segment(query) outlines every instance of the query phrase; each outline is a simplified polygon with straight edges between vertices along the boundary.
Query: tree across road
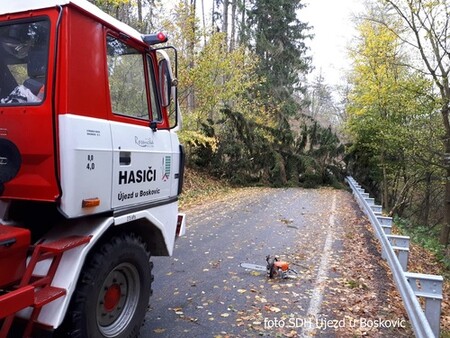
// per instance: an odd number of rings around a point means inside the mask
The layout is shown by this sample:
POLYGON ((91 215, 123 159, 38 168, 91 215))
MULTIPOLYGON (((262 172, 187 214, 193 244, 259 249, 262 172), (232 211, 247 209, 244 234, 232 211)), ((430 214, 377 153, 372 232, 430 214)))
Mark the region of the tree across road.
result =
POLYGON ((154 258, 155 281, 145 324, 141 331, 143 337, 251 337, 255 336, 290 337, 339 337, 356 335, 410 337, 412 332, 400 299, 385 269, 368 224, 350 194, 343 190, 289 188, 285 189, 251 188, 238 190, 228 195, 185 210, 188 218, 187 235, 178 240, 174 256, 170 258, 154 258), (265 272, 246 270, 238 265, 243 262, 264 265, 266 255, 277 255, 299 273, 296 279, 269 279, 265 272))

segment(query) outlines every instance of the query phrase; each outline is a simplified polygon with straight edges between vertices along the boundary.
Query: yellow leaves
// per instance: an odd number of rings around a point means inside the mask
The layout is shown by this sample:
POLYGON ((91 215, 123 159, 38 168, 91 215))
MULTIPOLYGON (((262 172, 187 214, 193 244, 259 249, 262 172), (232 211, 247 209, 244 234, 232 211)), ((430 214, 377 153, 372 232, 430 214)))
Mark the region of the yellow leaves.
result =
POLYGON ((157 328, 152 331, 157 334, 161 334, 165 332, 167 330, 163 328, 157 328))
POLYGON ((420 139, 426 129, 430 114, 434 109, 430 100, 431 94, 428 98, 424 93, 432 92, 432 86, 419 75, 402 66, 405 62, 401 56, 398 37, 388 28, 372 21, 364 21, 358 27, 360 39, 356 48, 352 55, 354 63, 352 80, 353 84, 349 97, 349 102, 347 106, 348 119, 346 123, 346 131, 352 138, 353 147, 350 151, 370 153, 374 159, 381 154, 390 154, 384 158, 393 158, 398 156, 398 149, 404 149, 408 151, 416 149, 420 142, 412 142, 413 139, 420 139))
MULTIPOLYGON (((208 42, 203 46, 201 51, 195 56, 195 60, 191 60, 186 64, 187 68, 179 70, 185 77, 189 79, 189 91, 193 91, 195 98, 196 109, 203 118, 210 117, 210 114, 218 112, 223 106, 224 102, 228 102, 232 101, 234 105, 240 105, 241 95, 256 84, 260 82, 256 76, 254 71, 256 63, 256 58, 243 48, 241 47, 230 52, 224 51, 224 34, 218 33, 210 36, 208 42)), ((188 93, 183 83, 180 83, 180 93, 188 93)))
POLYGON ((271 307, 267 307, 267 310, 271 312, 277 313, 281 311, 281 309, 277 307, 273 306, 269 306, 271 307))
POLYGON ((199 39, 199 29, 193 29, 196 24, 191 7, 184 5, 179 5, 173 12, 174 19, 166 23, 168 31, 175 35, 171 42, 179 49, 178 72, 179 83, 178 88, 180 107, 183 112, 183 130, 180 134, 182 143, 197 147, 202 146, 211 147, 214 152, 218 148, 217 139, 200 135, 199 126, 210 120, 215 121, 221 118, 220 113, 224 106, 232 106, 234 110, 242 112, 248 120, 258 122, 267 127, 267 123, 273 123, 263 111, 262 104, 257 103, 259 96, 257 91, 253 91, 251 102, 246 93, 264 81, 255 73, 258 59, 253 53, 244 47, 240 46, 228 52, 224 33, 205 34, 204 39, 199 39))
POLYGON ((261 297, 258 295, 256 295, 255 297, 255 301, 256 300, 259 302, 265 304, 263 303, 267 303, 267 299, 263 297, 261 297))
MULTIPOLYGON (((392 93, 398 92, 401 86, 398 75, 402 73, 401 62, 398 51, 399 48, 398 37, 385 26, 367 20, 362 22, 358 27, 361 39, 357 47, 355 52, 351 55, 354 61, 353 80, 354 86, 352 90, 350 106, 356 107, 355 112, 357 116, 375 107, 379 110, 387 110, 389 104, 395 104, 396 102, 391 102, 392 98, 392 93)), ((406 74, 404 70, 402 74, 406 74)))
POLYGON ((217 140, 216 138, 212 137, 205 136, 205 135, 197 131, 193 130, 183 130, 183 131, 179 133, 180 139, 182 143, 189 144, 196 146, 200 146, 209 147, 214 151, 216 151, 218 145, 217 140))
POLYGON ((372 63, 373 66, 375 61, 380 65, 387 65, 386 60, 391 61, 395 58, 399 47, 399 40, 396 34, 392 30, 385 26, 374 21, 364 20, 358 27, 359 32, 362 42, 358 45, 357 52, 352 55, 358 61, 359 56, 363 60, 365 60, 364 64, 368 64, 372 63))
POLYGON ((249 273, 253 276, 260 276, 261 274, 261 272, 256 271, 252 271, 249 273))

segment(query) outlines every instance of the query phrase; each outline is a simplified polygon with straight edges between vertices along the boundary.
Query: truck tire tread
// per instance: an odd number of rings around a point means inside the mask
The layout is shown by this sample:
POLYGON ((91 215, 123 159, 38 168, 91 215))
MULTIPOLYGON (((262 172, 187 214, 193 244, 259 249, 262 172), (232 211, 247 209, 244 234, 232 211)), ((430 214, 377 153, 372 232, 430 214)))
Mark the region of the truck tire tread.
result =
POLYGON ((56 337, 85 338, 102 338, 107 337, 96 329, 97 323, 87 318, 87 313, 96 314, 95 310, 88 311, 97 305, 93 299, 99 293, 95 286, 99 284, 99 275, 104 275, 108 274, 108 268, 104 266, 105 262, 110 262, 105 265, 120 264, 123 260, 131 257, 141 271, 139 275, 140 283, 149 284, 147 288, 141 287, 137 312, 131 320, 131 325, 114 337, 121 338, 130 338, 139 337, 140 329, 144 322, 145 317, 145 313, 148 307, 148 301, 143 305, 144 299, 149 299, 152 293, 151 286, 154 278, 152 272, 153 264, 150 260, 150 254, 141 238, 133 233, 121 233, 114 236, 100 244, 87 258, 74 293, 64 322, 56 337), (147 267, 142 266, 144 262, 144 254, 147 258, 147 267), (131 255, 130 251, 135 251, 131 255))

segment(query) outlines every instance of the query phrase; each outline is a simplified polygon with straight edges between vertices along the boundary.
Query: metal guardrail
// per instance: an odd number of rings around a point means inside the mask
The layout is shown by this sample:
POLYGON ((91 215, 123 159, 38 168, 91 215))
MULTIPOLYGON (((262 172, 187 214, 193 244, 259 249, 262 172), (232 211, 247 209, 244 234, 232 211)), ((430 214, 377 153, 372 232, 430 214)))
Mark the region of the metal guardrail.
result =
POLYGON ((352 190, 356 200, 363 211, 368 217, 382 246, 382 256, 387 262, 392 272, 394 281, 401 296, 416 337, 424 338, 439 337, 443 279, 442 276, 415 273, 407 272, 408 257, 409 251, 409 237, 404 236, 391 235, 392 218, 382 216, 381 211, 381 206, 375 204, 374 199, 370 197, 352 177, 347 177, 346 180, 352 190), (423 310, 417 297, 423 298, 426 302, 423 310))

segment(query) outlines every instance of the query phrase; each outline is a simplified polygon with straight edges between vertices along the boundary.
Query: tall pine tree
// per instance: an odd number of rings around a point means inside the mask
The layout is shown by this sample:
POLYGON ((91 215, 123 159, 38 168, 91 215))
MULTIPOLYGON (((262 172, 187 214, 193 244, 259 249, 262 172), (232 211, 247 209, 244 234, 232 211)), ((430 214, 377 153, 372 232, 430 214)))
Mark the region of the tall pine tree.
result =
MULTIPOLYGON (((260 59, 259 73, 266 78, 265 91, 272 96, 275 101, 291 101, 293 92, 304 90, 300 78, 310 70, 310 58, 306 56, 307 48, 305 40, 312 37, 309 33, 310 28, 307 23, 300 22, 297 17, 297 12, 305 6, 298 0, 253 0, 251 9, 248 13, 248 22, 251 28, 252 35, 250 45, 260 59)), ((288 110, 287 113, 295 114, 296 110, 288 110)))
POLYGON ((304 6, 300 0, 251 0, 247 19, 250 35, 246 40, 260 60, 257 71, 260 76, 265 78, 265 82, 258 88, 265 103, 266 109, 272 117, 276 124, 276 132, 274 136, 278 141, 275 145, 273 158, 274 162, 274 168, 280 168, 272 174, 283 184, 290 178, 285 169, 288 163, 294 140, 290 122, 291 118, 297 116, 301 109, 301 105, 294 97, 294 93, 305 92, 300 78, 309 72, 311 59, 307 55, 306 39, 311 38, 309 25, 298 20, 297 14, 304 6))

